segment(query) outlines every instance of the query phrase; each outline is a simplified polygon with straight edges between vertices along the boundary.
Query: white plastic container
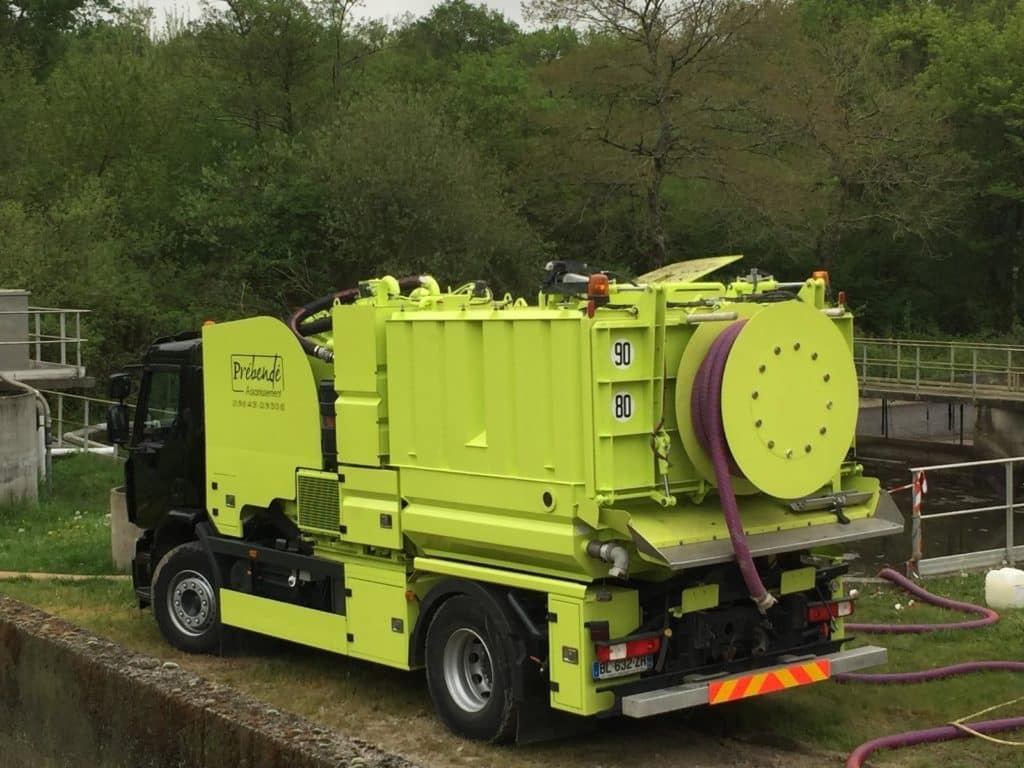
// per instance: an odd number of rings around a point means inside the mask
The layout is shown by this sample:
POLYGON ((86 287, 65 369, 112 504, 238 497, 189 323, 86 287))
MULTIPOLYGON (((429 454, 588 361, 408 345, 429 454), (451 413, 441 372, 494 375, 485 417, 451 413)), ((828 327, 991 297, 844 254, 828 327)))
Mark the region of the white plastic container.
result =
POLYGON ((1024 571, 1014 568, 1008 567, 990 571, 986 577, 986 602, 993 609, 1000 610, 1016 608, 1020 609, 1024 608, 1024 571))

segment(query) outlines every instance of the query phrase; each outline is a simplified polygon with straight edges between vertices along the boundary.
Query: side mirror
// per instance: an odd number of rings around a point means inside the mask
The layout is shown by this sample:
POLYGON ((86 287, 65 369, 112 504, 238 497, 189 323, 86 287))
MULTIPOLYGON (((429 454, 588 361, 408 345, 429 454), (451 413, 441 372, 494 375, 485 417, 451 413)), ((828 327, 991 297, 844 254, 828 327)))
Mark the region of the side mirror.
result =
POLYGON ((110 376, 108 382, 108 398, 122 402, 128 397, 131 391, 131 377, 126 373, 118 373, 110 376))
POLYGON ((122 445, 128 443, 130 436, 129 413, 128 407, 123 404, 117 404, 109 407, 106 422, 108 442, 114 445, 122 445))

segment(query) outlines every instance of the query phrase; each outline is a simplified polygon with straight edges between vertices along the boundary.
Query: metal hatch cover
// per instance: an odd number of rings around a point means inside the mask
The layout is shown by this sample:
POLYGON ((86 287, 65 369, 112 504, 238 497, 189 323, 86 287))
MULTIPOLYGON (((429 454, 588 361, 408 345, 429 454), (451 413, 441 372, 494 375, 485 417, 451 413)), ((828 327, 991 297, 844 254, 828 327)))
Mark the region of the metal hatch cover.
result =
POLYGON ((658 268, 635 278, 636 283, 659 283, 668 282, 679 283, 694 282, 711 273, 742 259, 744 255, 730 255, 681 261, 658 268))

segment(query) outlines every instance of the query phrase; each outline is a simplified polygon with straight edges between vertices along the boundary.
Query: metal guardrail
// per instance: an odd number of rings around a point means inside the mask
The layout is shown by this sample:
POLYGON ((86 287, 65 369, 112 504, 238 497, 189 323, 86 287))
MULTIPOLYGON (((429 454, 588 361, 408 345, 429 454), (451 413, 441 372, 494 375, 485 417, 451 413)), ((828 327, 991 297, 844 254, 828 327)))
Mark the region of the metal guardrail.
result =
MULTIPOLYGON (((54 438, 51 448, 62 452, 78 452, 107 453, 107 448, 114 459, 120 458, 119 448, 93 436, 97 430, 105 434, 106 410, 116 401, 59 391, 41 389, 39 390, 50 403, 54 438)), ((129 412, 132 417, 135 405, 128 403, 129 412)))
POLYGON ((1015 515, 1019 509, 1024 509, 1024 502, 1015 502, 1014 465, 1024 461, 1024 457, 1005 458, 916 467, 910 469, 914 496, 912 518, 912 551, 909 563, 912 569, 922 576, 941 575, 965 569, 993 566, 1006 563, 1013 567, 1018 561, 1024 561, 1024 545, 1015 545, 1015 515), (923 500, 926 494, 927 474, 949 470, 998 465, 1003 466, 1005 475, 1004 503, 926 515, 922 514, 923 500), (931 558, 923 558, 923 522, 971 515, 997 511, 1005 511, 1005 546, 1001 548, 954 554, 931 558))
POLYGON ((899 339, 855 338, 854 355, 862 390, 878 389, 925 394, 969 395, 980 398, 1004 398, 1024 401, 1024 347, 997 344, 899 339))
POLYGON ((25 337, 0 339, 0 346, 23 348, 27 353, 28 368, 9 371, 19 380, 65 378, 81 378, 85 376, 85 369, 82 363, 82 343, 88 340, 82 336, 81 325, 82 316, 91 310, 48 307, 30 307, 26 309, 0 310, 0 316, 25 316, 25 337))

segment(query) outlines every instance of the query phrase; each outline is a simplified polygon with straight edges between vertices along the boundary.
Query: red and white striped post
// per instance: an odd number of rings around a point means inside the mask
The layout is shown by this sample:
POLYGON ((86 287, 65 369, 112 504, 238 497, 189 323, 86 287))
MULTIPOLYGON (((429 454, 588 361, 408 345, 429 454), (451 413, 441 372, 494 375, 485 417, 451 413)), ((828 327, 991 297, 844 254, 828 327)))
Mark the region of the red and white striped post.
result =
POLYGON ((908 566, 908 572, 912 575, 918 575, 918 563, 923 557, 923 544, 921 518, 921 513, 923 497, 927 492, 927 481, 924 471, 918 471, 913 475, 912 490, 913 497, 912 516, 912 556, 908 566))

